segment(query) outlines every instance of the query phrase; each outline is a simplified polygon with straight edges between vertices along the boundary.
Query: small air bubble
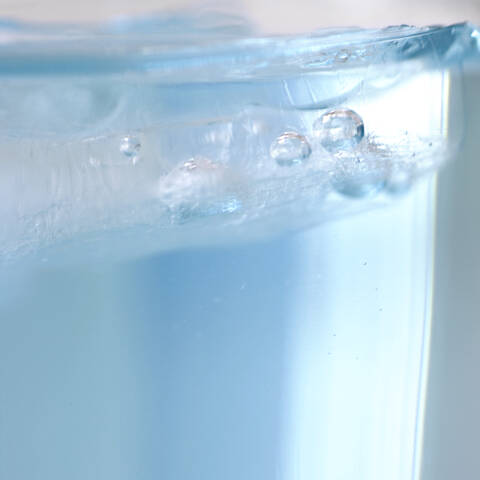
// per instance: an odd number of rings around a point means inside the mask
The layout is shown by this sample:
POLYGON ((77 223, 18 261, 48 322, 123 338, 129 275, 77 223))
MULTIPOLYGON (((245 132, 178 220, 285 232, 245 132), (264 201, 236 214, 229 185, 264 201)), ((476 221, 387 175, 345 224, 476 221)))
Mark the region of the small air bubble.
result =
POLYGON ((354 149, 364 137, 364 124, 362 119, 355 111, 348 109, 339 109, 326 112, 313 123, 313 131, 315 136, 320 139, 320 142, 323 148, 331 153, 340 153, 354 149))
POLYGON ((383 188, 385 184, 383 180, 379 180, 374 177, 371 179, 368 178, 359 180, 353 179, 337 178, 333 182, 334 189, 343 195, 350 197, 357 198, 370 197, 378 193, 383 188))
POLYGON ((221 214, 231 214, 242 208, 242 203, 236 192, 236 185, 235 178, 224 165, 216 163, 205 157, 195 156, 175 168, 168 174, 160 179, 158 194, 159 198, 163 201, 170 211, 172 222, 177 223, 183 223, 203 217, 221 214))
POLYGON ((350 56, 350 52, 348 50, 344 49, 343 49, 339 51, 335 57, 336 62, 343 63, 347 62, 350 56))
POLYGON ((126 136, 122 138, 120 146, 120 152, 131 160, 133 164, 137 163, 139 154, 141 148, 141 144, 138 138, 131 136, 126 136))
POLYGON ((274 140, 270 147, 270 156, 281 166, 290 166, 301 163, 311 155, 311 148, 305 137, 295 132, 285 132, 274 140))
MULTIPOLYGON (((192 171, 198 169, 198 165, 196 160, 195 159, 191 159, 187 161, 180 167, 180 169, 186 171, 192 171)), ((202 162, 206 165, 208 165, 207 169, 208 168, 210 167, 214 168, 213 164, 210 160, 202 158, 202 162)))
POLYGON ((332 185, 335 190, 345 196, 356 198, 370 197, 378 193, 385 185, 387 174, 386 166, 383 162, 378 161, 374 158, 364 158, 357 156, 351 156, 351 157, 339 159, 339 163, 337 169, 332 176, 332 185))

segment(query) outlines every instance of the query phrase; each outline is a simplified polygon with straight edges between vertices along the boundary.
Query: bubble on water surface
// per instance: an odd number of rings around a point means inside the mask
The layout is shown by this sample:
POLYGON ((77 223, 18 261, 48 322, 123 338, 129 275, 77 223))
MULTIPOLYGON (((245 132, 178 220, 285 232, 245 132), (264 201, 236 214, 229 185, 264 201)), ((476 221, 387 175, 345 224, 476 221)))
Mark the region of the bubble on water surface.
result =
POLYGON ((355 111, 348 109, 337 109, 326 112, 314 122, 313 127, 314 134, 320 141, 323 148, 331 153, 339 153, 352 150, 360 143, 364 136, 364 124, 362 119, 355 111))
POLYGON ((270 156, 281 166, 290 166, 301 163, 311 155, 311 148, 305 137, 295 132, 285 132, 275 139, 270 146, 270 156))

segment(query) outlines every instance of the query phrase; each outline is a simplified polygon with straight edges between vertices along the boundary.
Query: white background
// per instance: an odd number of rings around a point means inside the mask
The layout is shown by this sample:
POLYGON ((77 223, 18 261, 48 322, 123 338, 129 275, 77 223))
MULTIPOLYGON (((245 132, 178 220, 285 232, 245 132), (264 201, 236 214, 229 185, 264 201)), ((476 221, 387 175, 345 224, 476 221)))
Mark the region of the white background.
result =
POLYGON ((155 11, 183 8, 217 7, 249 17, 267 31, 284 32, 303 31, 325 26, 382 26, 394 24, 414 24, 418 25, 461 22, 467 20, 480 23, 480 2, 476 0, 301 0, 292 1, 272 0, 220 0, 215 1, 187 0, 48 0, 0 0, 0 15, 31 20, 66 21, 88 21, 104 19, 113 16, 149 13, 155 11))

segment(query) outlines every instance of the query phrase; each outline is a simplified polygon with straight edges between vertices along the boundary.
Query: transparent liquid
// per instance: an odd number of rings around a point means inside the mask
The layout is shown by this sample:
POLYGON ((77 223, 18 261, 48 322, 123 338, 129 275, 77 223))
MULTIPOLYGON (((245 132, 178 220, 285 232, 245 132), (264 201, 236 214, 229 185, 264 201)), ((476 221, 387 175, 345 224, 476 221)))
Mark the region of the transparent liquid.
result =
POLYGON ((201 478, 319 478, 402 479, 411 477, 424 337, 430 319, 428 301, 431 291, 432 213, 431 186, 429 181, 391 207, 274 240, 240 247, 200 249, 161 255, 107 269, 41 270, 22 278, 18 293, 2 311, 2 391, 2 473, 5 478, 201 478))
POLYGON ((4 79, 4 126, 2 178, 2 269, 0 277, 0 477, 11 479, 192 479, 407 480, 419 474, 431 311, 435 214, 435 170, 446 158, 462 118, 458 105, 460 73, 457 67, 429 68, 423 59, 413 70, 408 62, 378 79, 378 67, 357 67, 344 73, 277 74, 260 82, 222 79, 218 84, 164 82, 159 76, 115 76, 86 77, 80 75, 46 80, 43 72, 4 79), (331 125, 317 136, 315 122, 333 110, 360 114, 365 130, 361 136, 357 121, 331 125), (395 174, 407 165, 411 167, 406 189, 393 189, 395 174), (343 97, 331 94, 334 86, 348 86, 343 97), (328 102, 318 94, 328 92, 328 102))

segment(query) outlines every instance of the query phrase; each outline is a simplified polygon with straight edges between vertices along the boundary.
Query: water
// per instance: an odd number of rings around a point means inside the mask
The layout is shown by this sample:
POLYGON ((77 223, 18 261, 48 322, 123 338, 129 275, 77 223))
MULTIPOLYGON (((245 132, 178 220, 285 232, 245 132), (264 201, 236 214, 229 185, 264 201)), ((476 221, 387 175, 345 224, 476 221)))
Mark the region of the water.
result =
POLYGON ((212 20, 207 28, 186 16, 74 28, 5 25, 2 34, 10 40, 0 46, 0 257, 0 478, 16 479, 235 479, 410 480, 419 472, 431 313, 436 171, 455 154, 462 139, 462 61, 477 54, 475 30, 469 25, 436 28, 391 27, 380 31, 329 31, 301 37, 259 38, 243 23, 212 20))

